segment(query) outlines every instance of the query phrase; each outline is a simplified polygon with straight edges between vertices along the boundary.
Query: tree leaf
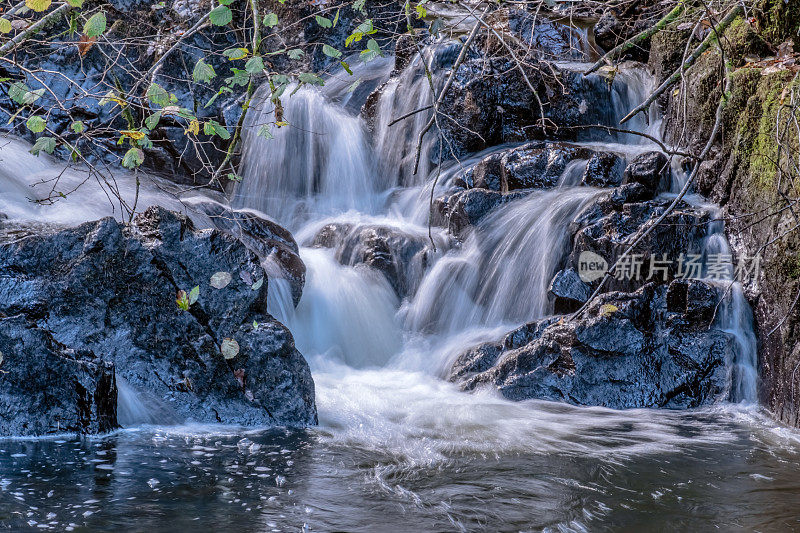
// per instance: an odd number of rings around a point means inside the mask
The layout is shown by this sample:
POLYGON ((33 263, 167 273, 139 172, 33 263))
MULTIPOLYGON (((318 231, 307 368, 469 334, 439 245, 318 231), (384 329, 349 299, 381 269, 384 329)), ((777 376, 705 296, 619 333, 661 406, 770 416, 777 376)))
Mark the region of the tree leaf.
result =
POLYGON ((329 19, 325 17, 319 16, 321 15, 316 15, 315 18, 318 25, 324 28, 331 28, 332 26, 332 21, 329 19))
POLYGON ((223 55, 230 60, 237 60, 245 58, 249 54, 249 50, 246 48, 239 47, 235 48, 227 49, 223 51, 223 55))
POLYGON ((304 52, 300 49, 292 49, 287 51, 287 56, 291 59, 296 60, 301 58, 304 54, 304 52))
POLYGON ((264 280, 264 278, 262 277, 254 283, 252 284, 251 289, 254 290, 259 290, 263 284, 264 280))
POLYGON ((189 134, 191 133, 195 135, 199 135, 199 121, 195 119, 195 120, 190 121, 189 125, 185 130, 185 134, 189 134))
POLYGON ((46 128, 46 121, 41 117, 37 115, 32 115, 34 116, 29 117, 26 123, 27 128, 34 133, 39 133, 43 132, 46 128))
POLYGON ((206 63, 202 57, 196 64, 193 70, 192 77, 195 82, 210 82, 217 75, 212 66, 206 63))
POLYGON ((83 6, 84 0, 67 0, 67 3, 72 7, 76 8, 80 8, 83 6))
POLYGON ((225 337, 222 342, 220 347, 223 357, 228 360, 235 358, 238 354, 240 349, 239 345, 237 341, 231 338, 225 337))
POLYGON ((271 28, 277 25, 278 23, 278 16, 274 13, 269 13, 264 16, 263 21, 264 26, 271 28))
POLYGON ((161 107, 165 107, 170 105, 170 96, 168 92, 162 87, 155 83, 151 83, 147 91, 147 96, 150 102, 161 107))
POLYGON ((220 26, 224 26, 230 23, 233 18, 231 10, 227 7, 221 4, 211 11, 209 15, 209 19, 213 25, 220 26))
POLYGON ((259 129, 257 135, 264 138, 268 140, 273 138, 274 136, 272 134, 268 125, 262 125, 259 129))
POLYGON ((342 56, 342 53, 334 48, 327 44, 323 44, 323 52, 326 56, 334 58, 338 58, 342 56))
POLYGON ((259 56, 255 56, 249 59, 245 65, 245 70, 249 73, 254 75, 261 73, 264 69, 263 59, 259 56))
POLYGON ((227 175, 227 179, 231 181, 237 182, 241 182, 243 178, 243 177, 235 173, 228 173, 227 175))
POLYGON ((11 32, 12 30, 12 26, 10 21, 4 18, 0 18, 0 33, 6 34, 11 32))
POLYGON ((41 12, 46 11, 50 6, 53 0, 25 0, 25 5, 30 9, 36 12, 41 12))
POLYGON ((84 34, 89 37, 97 37, 103 34, 106 29, 106 15, 102 11, 95 14, 87 20, 84 26, 83 31, 84 34))
POLYGON ((122 166, 129 169, 133 169, 139 166, 143 163, 144 159, 144 153, 141 149, 133 147, 129 149, 124 156, 122 162, 122 166))
POLYGON ((161 111, 157 111, 146 118, 144 122, 146 127, 150 130, 154 130, 157 126, 160 120, 161 116, 161 111))
POLYGON ((226 287, 231 282, 232 278, 231 273, 224 271, 214 273, 210 279, 210 284, 213 288, 218 289, 222 289, 226 287))
POLYGON ((76 121, 72 123, 71 128, 73 132, 77 133, 81 133, 86 130, 85 129, 85 125, 83 121, 76 121))
POLYGON ((232 4, 235 0, 219 0, 219 3, 222 5, 228 6, 228 5, 232 4))
POLYGON ((137 130, 121 130, 120 133, 125 136, 137 141, 142 139, 145 137, 145 133, 141 131, 137 130))
POLYGON ((55 149, 56 145, 56 139, 52 137, 39 137, 34 144, 29 152, 37 157, 42 150, 51 155, 55 149))
POLYGON ((196 287, 192 288, 188 295, 188 301, 189 305, 190 305, 194 304, 197 300, 199 296, 199 286, 194 286, 196 287))
POLYGON ((21 82, 15 82, 9 87, 8 94, 11 99, 16 103, 22 105, 28 105, 33 103, 41 97, 44 93, 46 89, 42 88, 36 90, 32 90, 25 84, 21 82))
POLYGON ((302 73, 298 75, 298 80, 303 83, 306 83, 314 85, 320 85, 320 86, 324 85, 324 80, 315 74, 311 73, 302 73))

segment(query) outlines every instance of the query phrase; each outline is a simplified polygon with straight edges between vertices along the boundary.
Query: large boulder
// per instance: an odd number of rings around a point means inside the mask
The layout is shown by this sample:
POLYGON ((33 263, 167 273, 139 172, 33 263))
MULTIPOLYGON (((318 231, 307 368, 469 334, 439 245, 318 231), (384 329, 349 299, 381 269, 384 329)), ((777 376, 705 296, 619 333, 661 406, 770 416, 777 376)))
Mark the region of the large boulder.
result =
MULTIPOLYGON (((150 208, 127 226, 108 218, 60 231, 33 232, 0 245, 0 315, 22 319, 28 329, 39 330, 59 348, 51 358, 63 353, 81 354, 75 358, 105 368, 108 363, 134 394, 147 392, 169 406, 178 420, 253 425, 280 424, 301 426, 315 423, 314 386, 307 363, 296 349, 290 332, 266 312, 267 278, 259 257, 233 236, 218 230, 196 230, 187 218, 160 208, 150 208), (183 311, 176 303, 176 292, 189 292, 198 286, 198 298, 183 311), (213 275, 216 287, 230 274, 231 281, 222 288, 211 287, 213 275)), ((18 326, 5 336, 18 344, 16 357, 43 358, 37 349, 24 342, 23 329, 18 326)), ((87 425, 85 431, 100 431, 111 423, 87 425)), ((30 434, 49 431, 29 423, 30 434)), ((31 421, 44 416, 40 413, 30 412, 31 421)))
POLYGON ((485 386, 495 388, 505 397, 514 400, 541 399, 612 408, 692 408, 728 398, 728 368, 733 358, 736 344, 733 335, 716 328, 699 330, 692 324, 693 318, 685 312, 669 310, 666 297, 667 287, 650 284, 633 293, 608 293, 600 296, 580 318, 554 317, 526 325, 511 332, 502 340, 479 345, 461 354, 452 365, 450 378, 466 391, 485 386))
POLYGON ((113 362, 98 357, 89 350, 74 350, 57 342, 49 332, 22 316, 0 319, 0 413, 0 435, 40 435, 67 432, 96 433, 109 431, 117 427, 117 394, 113 362))

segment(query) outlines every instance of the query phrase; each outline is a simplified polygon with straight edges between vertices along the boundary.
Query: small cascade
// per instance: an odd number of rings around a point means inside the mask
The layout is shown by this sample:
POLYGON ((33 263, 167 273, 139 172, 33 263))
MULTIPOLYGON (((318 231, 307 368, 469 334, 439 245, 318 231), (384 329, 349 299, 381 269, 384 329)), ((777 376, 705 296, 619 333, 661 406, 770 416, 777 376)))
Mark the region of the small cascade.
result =
MULTIPOLYGON (((757 348, 752 311, 745 298, 741 283, 736 280, 735 266, 732 262, 732 252, 724 231, 724 223, 720 220, 713 220, 709 226, 703 249, 704 261, 706 265, 715 265, 716 273, 706 273, 707 280, 719 287, 723 297, 717 309, 716 324, 723 330, 733 335, 735 342, 734 358, 730 367, 730 400, 736 402, 755 403, 757 399, 757 348)), ((715 207, 712 211, 712 216, 719 214, 715 207)))
POLYGON ((143 391, 135 389, 122 376, 116 375, 116 383, 118 392, 117 401, 117 417, 119 425, 125 428, 143 425, 173 425, 181 421, 169 406, 159 399, 143 391))

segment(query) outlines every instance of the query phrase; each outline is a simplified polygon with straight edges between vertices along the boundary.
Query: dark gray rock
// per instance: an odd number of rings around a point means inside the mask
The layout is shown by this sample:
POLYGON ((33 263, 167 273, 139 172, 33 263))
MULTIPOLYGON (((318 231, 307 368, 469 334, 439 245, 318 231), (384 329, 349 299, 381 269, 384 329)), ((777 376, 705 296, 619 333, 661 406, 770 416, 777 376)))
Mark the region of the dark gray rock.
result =
POLYGON ((625 170, 623 180, 623 184, 638 183, 642 185, 655 196, 655 194, 669 189, 670 177, 670 168, 668 158, 661 152, 649 152, 635 157, 628 165, 625 170))
MULTIPOLYGON (((312 246, 334 248, 337 261, 346 266, 364 265, 375 269, 383 274, 400 298, 414 295, 424 273, 432 262, 433 251, 428 235, 415 235, 394 227, 370 224, 355 226, 344 223, 332 223, 326 225, 317 233, 312 241, 312 246)), ((440 240, 437 244, 439 250, 446 248, 449 244, 440 240)))
POLYGON ((621 184, 625 168, 625 164, 624 160, 615 154, 607 152, 595 152, 591 157, 588 162, 582 178, 582 184, 589 186, 600 187, 615 187, 621 184))
POLYGON ((721 300, 717 288, 702 280, 696 279, 675 279, 669 285, 666 297, 668 311, 680 313, 685 315, 690 324, 698 329, 704 329, 710 327, 715 318, 717 307, 721 300))
POLYGON ((113 362, 99 358, 91 351, 70 349, 54 340, 51 334, 23 316, 0 319, 0 423, 0 435, 42 435, 69 432, 92 434, 109 431, 117 427, 117 395, 113 362))
POLYGON ((591 294, 591 288, 584 282, 580 278, 577 272, 572 267, 558 272, 550 283, 549 292, 555 299, 554 304, 554 309, 557 314, 562 314, 576 311, 584 302, 586 302, 591 294))
POLYGON ((485 216, 500 205, 524 197, 527 193, 523 191, 517 191, 508 194, 504 194, 494 191, 476 188, 456 192, 437 199, 434 206, 435 212, 439 214, 433 219, 435 224, 446 226, 452 235, 458 238, 463 238, 467 231, 485 216))
POLYGON ((727 397, 727 364, 732 360, 735 341, 732 335, 717 329, 699 332, 691 329, 688 315, 667 311, 666 286, 655 287, 652 283, 633 293, 609 293, 600 296, 580 319, 563 318, 531 323, 508 335, 504 341, 477 346, 458 357, 451 370, 450 378, 467 391, 487 386, 496 388, 505 397, 513 400, 542 399, 615 408, 636 408, 649 407, 688 408, 709 404, 727 397))
POLYGON ((170 405, 180 419, 250 425, 306 425, 316 423, 313 382, 307 364, 294 345, 290 332, 266 312, 267 279, 259 258, 235 237, 217 230, 196 231, 188 219, 160 208, 150 208, 130 225, 122 225, 109 218, 54 233, 35 235, 0 245, 0 315, 18 317, 44 332, 67 351, 101 354, 103 361, 113 362, 116 375, 123 378, 133 390, 145 391, 170 405), (189 291, 198 285, 200 298, 185 312, 176 306, 176 290, 189 291), (210 287, 211 275, 222 271, 231 273, 233 280, 223 290, 210 287), (219 348, 227 337, 236 341, 241 348, 236 356, 226 361, 219 348), (264 280, 260 287, 252 290, 250 280, 264 280))

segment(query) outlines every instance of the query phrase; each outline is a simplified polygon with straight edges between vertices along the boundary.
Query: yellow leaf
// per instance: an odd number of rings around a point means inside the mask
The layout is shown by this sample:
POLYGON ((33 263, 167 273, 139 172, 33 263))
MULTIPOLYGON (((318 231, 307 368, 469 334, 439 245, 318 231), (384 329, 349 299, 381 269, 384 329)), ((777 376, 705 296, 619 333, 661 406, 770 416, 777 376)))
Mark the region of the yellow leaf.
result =
POLYGON ((10 21, 4 18, 0 18, 0 33, 6 34, 12 31, 12 26, 10 21))
POLYGON ((51 6, 52 0, 25 0, 25 5, 30 9, 36 12, 42 12, 46 10, 51 6))
POLYGON ((620 309, 616 306, 612 304, 605 304, 600 307, 600 316, 604 316, 609 315, 619 310, 620 309))
POLYGON ((188 127, 185 131, 185 135, 191 133, 195 135, 199 135, 199 124, 198 120, 195 119, 190 122, 188 127))
POLYGON ((139 140, 145 137, 145 135, 143 132, 135 130, 121 130, 120 133, 125 136, 129 137, 135 140, 139 140))

